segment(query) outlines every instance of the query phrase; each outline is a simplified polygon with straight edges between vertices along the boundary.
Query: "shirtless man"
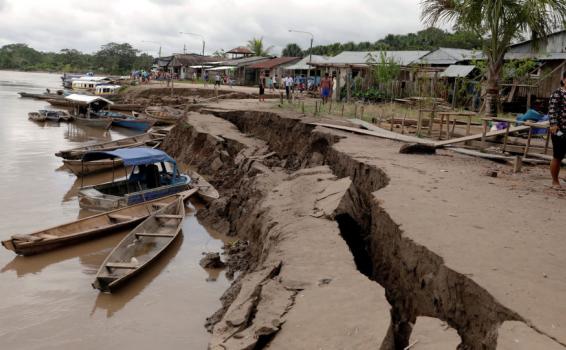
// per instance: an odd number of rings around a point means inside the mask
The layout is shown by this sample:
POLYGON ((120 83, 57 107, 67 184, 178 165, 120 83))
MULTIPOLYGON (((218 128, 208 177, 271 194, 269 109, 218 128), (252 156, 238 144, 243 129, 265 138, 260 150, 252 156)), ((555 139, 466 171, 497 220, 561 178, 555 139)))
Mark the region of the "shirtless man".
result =
POLYGON ((320 89, 321 96, 323 104, 327 103, 329 98, 331 97, 332 87, 332 79, 330 79, 329 74, 330 73, 325 73, 325 75, 321 82, 320 89))

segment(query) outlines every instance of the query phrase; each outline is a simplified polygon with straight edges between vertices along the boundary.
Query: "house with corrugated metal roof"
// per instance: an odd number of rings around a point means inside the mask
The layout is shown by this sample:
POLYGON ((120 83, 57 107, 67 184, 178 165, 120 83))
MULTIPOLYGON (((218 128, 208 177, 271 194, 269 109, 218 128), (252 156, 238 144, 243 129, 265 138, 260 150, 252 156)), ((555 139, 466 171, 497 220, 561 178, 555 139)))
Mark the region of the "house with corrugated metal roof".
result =
POLYGON ((226 53, 230 58, 231 59, 236 59, 254 56, 254 52, 250 50, 250 49, 246 47, 241 46, 232 49, 226 52, 226 53))
POLYGON ((254 64, 271 60, 271 57, 255 56, 246 57, 226 60, 214 62, 212 63, 213 67, 209 67, 207 70, 211 74, 219 72, 222 75, 228 75, 233 80, 235 85, 240 85, 253 84, 255 77, 255 69, 249 68, 254 64))
MULTIPOLYGON (((336 78, 335 85, 336 91, 341 91, 342 87, 346 86, 348 99, 349 99, 351 87, 355 78, 360 77, 364 79, 369 76, 371 66, 381 62, 382 57, 388 60, 392 60, 400 66, 400 72, 397 81, 398 89, 404 89, 407 81, 413 81, 414 67, 423 56, 427 55, 430 51, 345 51, 335 56, 329 58, 325 61, 311 64, 322 71, 330 73, 336 78)), ((334 96, 339 99, 341 94, 337 93, 334 96)))
POLYGON ((218 60, 218 57, 210 56, 204 56, 196 54, 174 54, 171 58, 167 64, 166 69, 180 79, 186 79, 190 77, 195 70, 194 66, 202 66, 218 60))
POLYGON ((321 76, 321 70, 319 67, 315 67, 313 64, 326 62, 329 58, 328 56, 312 55, 308 55, 297 62, 289 66, 285 67, 286 72, 294 77, 306 77, 310 74, 311 77, 315 77, 313 81, 318 82, 321 76))
POLYGON ((280 77, 289 73, 285 70, 285 68, 301 60, 301 57, 288 57, 284 56, 282 57, 278 57, 272 58, 268 60, 256 63, 248 67, 252 73, 246 78, 252 78, 247 80, 246 81, 246 85, 251 84, 258 84, 260 74, 264 73, 266 77, 273 77, 276 75, 280 77))

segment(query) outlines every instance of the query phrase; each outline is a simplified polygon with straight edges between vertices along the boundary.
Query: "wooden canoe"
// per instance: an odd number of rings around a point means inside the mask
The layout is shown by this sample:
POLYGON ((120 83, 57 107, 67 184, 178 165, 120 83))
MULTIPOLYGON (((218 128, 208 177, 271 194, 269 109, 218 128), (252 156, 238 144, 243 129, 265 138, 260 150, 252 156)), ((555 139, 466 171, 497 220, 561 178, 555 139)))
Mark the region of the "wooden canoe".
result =
MULTIPOLYGON (((32 255, 42 253, 62 247, 78 243, 105 235, 134 225, 142 221, 150 215, 163 207, 175 202, 181 195, 181 193, 174 195, 122 208, 108 212, 99 214, 28 234, 20 235, 13 235, 10 239, 2 241, 2 244, 6 249, 11 250, 20 255, 32 255)), ((183 196, 190 196, 197 190, 193 190, 192 194, 190 191, 183 192, 183 196)))
POLYGON ((59 151, 54 155, 67 159, 80 159, 86 152, 93 151, 111 151, 120 148, 127 148, 143 146, 147 146, 152 147, 158 145, 164 139, 164 135, 149 132, 144 134, 117 140, 104 142, 87 146, 84 146, 66 150, 59 151))
POLYGON ((102 264, 92 285, 95 288, 107 293, 111 293, 125 282, 136 275, 163 253, 180 234, 185 213, 184 195, 181 195, 177 200, 151 215, 135 228, 115 247, 102 264))
POLYGON ((75 175, 80 176, 87 175, 123 167, 123 161, 120 159, 108 159, 84 162, 81 160, 68 159, 64 159, 63 162, 66 168, 73 172, 75 175))
POLYGON ((145 114, 150 118, 154 120, 158 123, 167 124, 174 124, 185 115, 185 112, 182 110, 166 106, 150 106, 145 109, 145 114))
POLYGON ((191 182, 190 187, 198 190, 197 194, 201 199, 207 203, 209 203, 219 198, 220 196, 218 191, 208 182, 199 174, 193 171, 188 173, 191 178, 191 182))

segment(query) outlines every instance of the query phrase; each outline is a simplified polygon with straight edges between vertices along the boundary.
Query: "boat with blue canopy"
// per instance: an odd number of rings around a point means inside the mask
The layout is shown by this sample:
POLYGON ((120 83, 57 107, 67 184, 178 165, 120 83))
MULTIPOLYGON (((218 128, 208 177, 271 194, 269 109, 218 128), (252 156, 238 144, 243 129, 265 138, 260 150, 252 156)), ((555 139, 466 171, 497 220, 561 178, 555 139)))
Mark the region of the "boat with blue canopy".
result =
MULTIPOLYGON (((147 147, 135 147, 118 149, 111 151, 95 151, 85 153, 82 158, 82 162, 93 162, 107 160, 121 162, 124 167, 125 179, 105 183, 93 186, 82 187, 78 195, 80 208, 99 211, 111 210, 167 196, 186 190, 192 181, 188 175, 179 173, 176 161, 163 151, 147 147)), ((113 180, 116 174, 113 170, 113 180)))

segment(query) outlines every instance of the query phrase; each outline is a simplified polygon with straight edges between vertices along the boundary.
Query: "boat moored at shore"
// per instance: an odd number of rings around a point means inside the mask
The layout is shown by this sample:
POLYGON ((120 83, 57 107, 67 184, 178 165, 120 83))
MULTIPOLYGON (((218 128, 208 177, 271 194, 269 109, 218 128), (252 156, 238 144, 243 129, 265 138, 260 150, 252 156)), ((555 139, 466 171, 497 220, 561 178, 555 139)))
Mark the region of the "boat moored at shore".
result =
POLYGON ((87 153, 82 157, 83 162, 120 159, 125 167, 133 167, 126 179, 81 188, 78 195, 80 208, 101 211, 110 210, 154 199, 173 194, 186 190, 191 183, 191 179, 188 175, 180 174, 175 160, 162 151, 146 147, 136 147, 113 150, 115 151, 96 151, 87 153))

